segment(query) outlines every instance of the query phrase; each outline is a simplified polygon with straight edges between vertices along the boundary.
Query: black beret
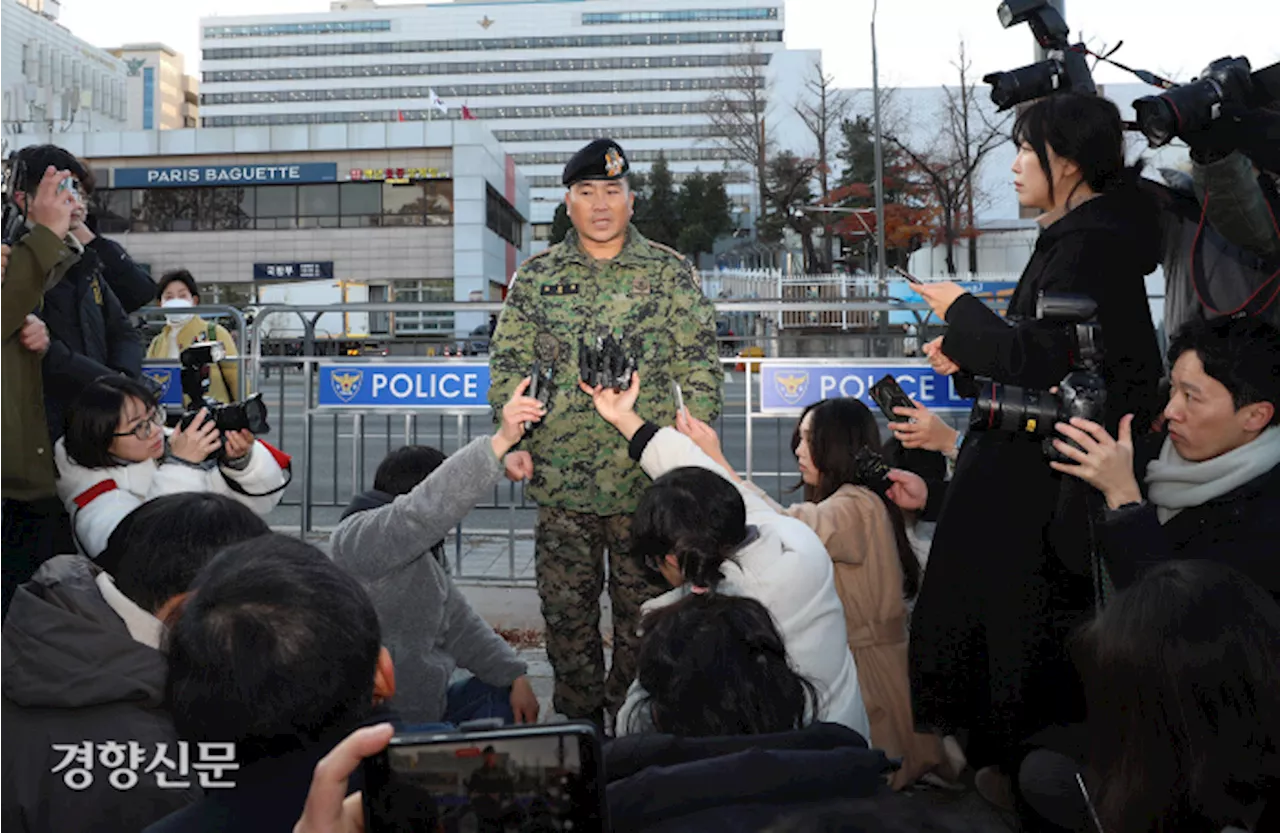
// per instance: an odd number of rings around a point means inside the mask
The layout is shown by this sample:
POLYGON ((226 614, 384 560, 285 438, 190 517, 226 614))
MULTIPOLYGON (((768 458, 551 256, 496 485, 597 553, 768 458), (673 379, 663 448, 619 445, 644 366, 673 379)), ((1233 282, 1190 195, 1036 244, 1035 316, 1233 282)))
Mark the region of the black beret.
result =
POLYGON ((629 171, 629 163, 621 147, 611 139, 597 139, 588 144, 574 155, 565 166, 562 177, 563 184, 567 187, 577 182, 588 180, 617 180, 626 176, 629 171))

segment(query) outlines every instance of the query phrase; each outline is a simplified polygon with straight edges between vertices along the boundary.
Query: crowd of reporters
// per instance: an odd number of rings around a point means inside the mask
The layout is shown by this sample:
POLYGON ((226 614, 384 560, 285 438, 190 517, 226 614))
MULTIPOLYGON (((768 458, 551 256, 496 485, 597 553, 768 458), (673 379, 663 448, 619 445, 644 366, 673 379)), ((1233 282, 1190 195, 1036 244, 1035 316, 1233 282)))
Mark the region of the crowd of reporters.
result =
MULTIPOLYGON (((1178 328, 1162 363, 1142 281, 1162 257, 1156 204, 1125 165, 1118 112, 1103 99, 1061 95, 1027 109, 1014 131, 1022 202, 1045 210, 1044 231, 1004 320, 952 283, 920 290, 949 328, 924 350, 939 373, 1047 389, 1066 375, 1071 345, 1060 330, 1032 315, 1039 292, 1070 291, 1093 298, 1106 334, 1106 405, 1099 421, 1074 419, 1056 426, 1059 461, 1047 460, 1038 437, 996 432, 959 434, 922 407, 902 408, 885 444, 868 408, 854 400, 825 400, 805 410, 792 436, 804 499, 786 508, 733 471, 712 427, 684 413, 662 427, 635 413, 644 368, 624 391, 582 387, 652 482, 634 516, 632 553, 672 588, 645 604, 637 674, 604 755, 615 829, 924 829, 929 812, 901 792, 956 784, 970 767, 984 796, 1017 812, 1030 830, 1266 830, 1280 810, 1280 581, 1275 520, 1280 504, 1280 332, 1258 316, 1190 320, 1178 328), (887 490, 868 482, 852 461, 865 448, 896 461, 887 490), (936 519, 931 548, 915 532, 936 519)), ((386 747, 392 728, 455 726, 478 717, 530 724, 542 718, 521 657, 482 620, 450 578, 438 544, 500 480, 530 477, 519 440, 547 411, 520 383, 497 418, 498 429, 452 454, 412 446, 387 455, 369 492, 355 497, 324 551, 269 530, 263 520, 288 482, 288 458, 246 432, 221 432, 205 417, 167 428, 153 389, 138 380, 142 342, 118 320, 157 297, 172 311, 198 302, 190 276, 143 285, 127 254, 88 232, 61 181, 88 176, 73 160, 40 160, 23 192, 29 230, 6 251, 4 286, 4 824, 18 830, 360 830, 358 762, 386 747), (149 744, 235 743, 235 789, 65 789, 50 742, 104 744, 125 738, 149 744)), ((225 332, 178 311, 147 354, 161 356, 225 332)))

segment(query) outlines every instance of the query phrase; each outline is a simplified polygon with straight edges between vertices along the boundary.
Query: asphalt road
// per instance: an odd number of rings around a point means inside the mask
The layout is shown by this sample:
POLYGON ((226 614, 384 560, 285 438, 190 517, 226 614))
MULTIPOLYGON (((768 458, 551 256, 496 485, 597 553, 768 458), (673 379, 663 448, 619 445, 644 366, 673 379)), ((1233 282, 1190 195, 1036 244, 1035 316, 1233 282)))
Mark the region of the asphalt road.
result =
MULTIPOLYGON (((492 432, 488 415, 457 416, 422 413, 410 418, 406 439, 406 416, 366 412, 360 414, 361 428, 356 432, 356 412, 323 412, 312 415, 313 445, 311 460, 313 527, 321 530, 335 525, 352 494, 371 487, 378 462, 390 451, 408 442, 431 445, 451 453, 474 438, 492 432), (357 466, 356 455, 363 457, 357 466)), ((774 417, 757 414, 752 418, 752 479, 780 500, 795 499, 785 491, 799 479, 789 444, 795 417, 774 417)), ((275 372, 260 385, 269 408, 272 432, 263 438, 297 457, 304 456, 306 411, 303 378, 300 371, 275 372)), ((731 373, 725 387, 725 414, 716 425, 728 458, 741 472, 747 469, 746 393, 743 373, 731 373)), ((511 505, 529 507, 522 499, 522 489, 505 482, 495 490, 491 508, 476 508, 464 526, 469 530, 505 530, 512 524, 519 530, 533 529, 533 511, 510 511, 511 505)), ((282 503, 268 519, 275 526, 295 526, 300 522, 298 505, 303 491, 302 466, 296 466, 295 478, 282 503)))

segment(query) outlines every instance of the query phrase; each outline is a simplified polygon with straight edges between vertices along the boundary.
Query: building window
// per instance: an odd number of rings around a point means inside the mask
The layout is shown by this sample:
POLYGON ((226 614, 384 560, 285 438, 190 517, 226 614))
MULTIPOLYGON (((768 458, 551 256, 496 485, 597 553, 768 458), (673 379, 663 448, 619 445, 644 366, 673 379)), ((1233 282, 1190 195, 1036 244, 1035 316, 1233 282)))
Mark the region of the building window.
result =
POLYGON ((154 129, 155 87, 155 70, 151 67, 144 67, 143 72, 143 129, 148 130, 154 129))
MULTIPOLYGON (((399 282, 393 285, 394 302, 448 303, 453 301, 454 282, 449 279, 423 280, 399 282)), ((454 317, 452 313, 444 312, 415 312, 395 312, 395 330, 397 334, 426 333, 452 333, 454 326, 454 317)))
MULTIPOLYGON (((657 161, 660 153, 668 162, 681 161, 695 161, 728 160, 734 158, 730 148, 715 147, 709 148, 671 149, 663 151, 649 150, 632 151, 627 155, 631 163, 649 163, 657 161)), ((576 151, 546 151, 512 154, 513 158, 517 165, 566 164, 576 151)))
POLYGON ((521 248, 523 241, 524 220, 510 203, 495 189, 490 185, 486 185, 486 223, 488 228, 500 237, 517 248, 521 248))
POLYGON ((256 229, 288 229, 297 227, 297 185, 265 187, 260 189, 257 198, 256 229))
POLYGON ((382 226, 453 225, 453 180, 427 180, 404 184, 382 183, 382 226))
POLYGON ((759 89, 764 86, 764 78, 712 77, 708 78, 646 78, 621 81, 525 82, 499 84, 483 84, 439 85, 433 88, 421 87, 340 88, 336 89, 264 91, 201 94, 201 105, 262 104, 285 102, 396 99, 425 99, 434 88, 440 97, 456 99, 490 96, 548 95, 572 95, 594 93, 619 93, 643 91, 676 91, 744 89, 746 80, 759 89))
POLYGON ((532 239, 536 242, 549 240, 551 237, 552 224, 548 223, 532 224, 532 239))
POLYGON ((378 225, 382 209, 382 184, 376 182, 343 183, 339 185, 340 199, 340 225, 345 228, 374 226, 378 225))
POLYGON ((133 214, 131 202, 133 190, 100 190, 93 191, 91 198, 91 214, 96 218, 99 233, 108 234, 129 232, 133 214))
POLYGON ((367 41, 324 44, 307 44, 203 49, 202 58, 207 61, 274 58, 409 53, 464 52, 511 49, 563 49, 600 47, 651 46, 720 43, 782 42, 782 30, 740 32, 729 31, 579 36, 534 37, 421 41, 367 41))
MULTIPOLYGON (((476 119, 544 119, 663 115, 683 116, 720 111, 725 105, 714 101, 692 101, 688 102, 668 102, 613 104, 481 107, 469 108, 476 119)), ((460 112, 451 109, 447 115, 423 109, 386 110, 304 113, 280 113, 228 116, 202 116, 203 127, 230 127, 239 126, 414 121, 423 121, 429 119, 461 119, 460 112)))
POLYGON ((374 20, 372 21, 330 21, 311 23, 294 23, 207 27, 202 31, 205 39, 305 35, 316 35, 391 31, 391 22, 387 20, 374 20))
POLYGON ((300 228, 336 228, 340 226, 339 185, 335 184, 298 185, 298 215, 300 228))
POLYGON ((658 11, 640 11, 593 13, 584 13, 581 20, 584 25, 668 23, 677 22, 700 22, 754 20, 778 20, 778 8, 740 8, 738 9, 705 9, 658 11))
POLYGON ((745 64, 766 65, 772 56, 767 53, 755 53, 747 55, 726 54, 716 55, 626 56, 471 62, 402 63, 352 66, 264 68, 210 71, 203 72, 203 83, 219 83, 336 78, 395 77, 461 75, 577 71, 598 71, 616 69, 647 69, 733 66, 745 64))
POLYGON ((197 225, 198 230, 221 230, 250 229, 254 228, 256 189, 249 187, 217 187, 193 189, 198 193, 199 215, 197 225))

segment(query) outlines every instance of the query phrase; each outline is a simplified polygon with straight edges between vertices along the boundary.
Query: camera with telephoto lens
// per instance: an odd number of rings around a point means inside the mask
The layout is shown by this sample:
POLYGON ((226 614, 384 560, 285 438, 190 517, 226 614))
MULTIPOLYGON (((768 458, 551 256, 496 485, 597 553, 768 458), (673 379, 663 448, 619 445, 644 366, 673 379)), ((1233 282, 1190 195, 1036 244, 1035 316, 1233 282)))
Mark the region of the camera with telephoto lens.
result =
POLYGON ((241 402, 224 404, 208 396, 209 382, 209 366, 223 360, 226 356, 225 348, 219 342, 202 342, 189 347, 180 353, 182 393, 190 400, 190 410, 183 413, 179 423, 181 429, 187 428, 194 420, 202 408, 208 410, 209 417, 220 432, 247 430, 256 435, 269 434, 268 411, 260 393, 255 393, 241 402))
POLYGON ((1280 64, 1254 73, 1246 57, 1224 57, 1212 62, 1196 80, 1170 89, 1158 95, 1142 97, 1133 102, 1138 126, 1153 148, 1163 146, 1176 137, 1186 138, 1209 128, 1215 121, 1230 113, 1241 113, 1263 107, 1275 98, 1274 91, 1280 87, 1280 64))
POLYGON ((1001 112, 1021 103, 1060 92, 1072 92, 1089 95, 1096 95, 1096 87, 1085 59, 1083 44, 1070 45, 1069 29, 1060 12, 1045 0, 1007 0, 998 7, 998 17, 1003 27, 1008 28, 1025 22, 1029 25, 1038 43, 1047 53, 1046 60, 1010 71, 991 73, 983 77, 983 81, 992 85, 991 98, 1001 112))
POLYGON ((622 344, 611 335, 604 337, 597 337, 593 346, 589 346, 584 340, 579 340, 579 361, 580 377, 585 384, 590 387, 612 388, 616 391, 620 392, 630 387, 632 374, 637 370, 637 361, 626 352, 622 344))
POLYGON ((1094 319, 1097 303, 1087 296, 1062 293, 1041 293, 1037 301, 1036 320, 1066 324, 1071 338, 1071 368, 1054 392, 1030 389, 979 378, 980 391, 970 415, 969 425, 970 431, 1000 431, 1010 433, 1026 433, 1042 437, 1045 455, 1052 461, 1071 462, 1053 447, 1053 439, 1061 439, 1054 425, 1078 417, 1102 423, 1106 399, 1105 380, 1101 374, 1103 355, 1101 326, 1094 319))

